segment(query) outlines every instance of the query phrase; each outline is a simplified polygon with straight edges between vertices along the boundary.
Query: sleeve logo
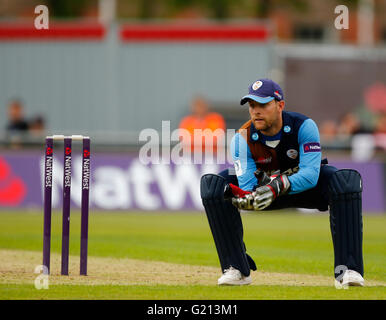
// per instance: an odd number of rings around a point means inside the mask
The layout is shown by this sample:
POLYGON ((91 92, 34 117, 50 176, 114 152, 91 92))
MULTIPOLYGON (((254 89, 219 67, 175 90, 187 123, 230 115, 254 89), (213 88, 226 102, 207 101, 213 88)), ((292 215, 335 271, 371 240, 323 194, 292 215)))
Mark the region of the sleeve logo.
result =
POLYGON ((320 143, 316 142, 311 142, 303 145, 303 147, 304 153, 315 152, 320 152, 321 150, 321 148, 320 143))

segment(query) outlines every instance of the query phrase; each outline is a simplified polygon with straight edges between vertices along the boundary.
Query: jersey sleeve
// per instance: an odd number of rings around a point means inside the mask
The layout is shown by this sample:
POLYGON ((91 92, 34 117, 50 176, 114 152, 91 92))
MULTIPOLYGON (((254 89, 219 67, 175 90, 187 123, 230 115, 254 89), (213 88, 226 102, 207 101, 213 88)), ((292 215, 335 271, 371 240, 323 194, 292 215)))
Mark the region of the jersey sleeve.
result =
POLYGON ((240 133, 236 133, 232 140, 230 145, 232 158, 234 163, 235 171, 238 179, 239 187, 244 190, 248 191, 252 191, 253 187, 257 184, 257 179, 254 174, 256 170, 256 165, 253 159, 252 154, 248 145, 244 137, 240 133))
POLYGON ((319 131, 315 122, 311 119, 306 119, 299 129, 298 137, 299 149, 299 171, 296 173, 288 177, 291 184, 291 186, 289 194, 294 194, 302 192, 315 187, 319 178, 321 159, 321 151, 319 131))

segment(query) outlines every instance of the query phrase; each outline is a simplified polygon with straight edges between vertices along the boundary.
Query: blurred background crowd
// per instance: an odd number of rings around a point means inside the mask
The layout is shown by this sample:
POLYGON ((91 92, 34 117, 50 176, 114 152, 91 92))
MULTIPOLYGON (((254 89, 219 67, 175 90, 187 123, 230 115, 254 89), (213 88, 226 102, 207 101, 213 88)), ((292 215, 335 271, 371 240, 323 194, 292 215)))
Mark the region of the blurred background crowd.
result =
POLYGON ((248 117, 247 111, 238 105, 239 98, 245 93, 249 84, 259 78, 270 77, 283 87, 288 110, 301 112, 313 118, 318 124, 324 149, 333 152, 351 152, 359 158, 384 157, 386 146, 386 0, 293 0, 62 0, 0 0, 0 101, 2 108, 0 141, 2 148, 25 148, 41 144, 45 135, 52 133, 86 133, 94 137, 94 145, 101 148, 138 148, 138 133, 145 128, 160 129, 161 120, 171 120, 171 128, 210 128, 237 129, 248 117), (49 8, 50 30, 47 34, 33 34, 33 20, 37 15, 33 9, 42 3, 49 8), (342 4, 348 7, 349 29, 338 30, 334 23, 338 14, 333 10, 342 4))

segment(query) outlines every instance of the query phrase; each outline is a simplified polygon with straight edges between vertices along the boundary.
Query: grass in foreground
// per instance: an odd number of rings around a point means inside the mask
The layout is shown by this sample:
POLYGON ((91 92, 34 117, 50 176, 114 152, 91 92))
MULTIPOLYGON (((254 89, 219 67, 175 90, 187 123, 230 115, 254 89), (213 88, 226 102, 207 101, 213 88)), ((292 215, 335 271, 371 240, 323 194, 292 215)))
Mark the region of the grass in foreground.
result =
MULTIPOLYGON (((95 257, 138 259, 148 261, 162 261, 179 264, 218 267, 218 259, 207 221, 204 213, 185 214, 109 213, 92 213, 90 217, 89 246, 89 255, 95 257)), ((245 241, 249 254, 255 259, 258 270, 266 272, 291 273, 333 277, 333 251, 328 219, 328 214, 306 215, 290 213, 265 213, 263 214, 243 214, 245 241)), ((263 285, 239 288, 217 288, 215 278, 212 286, 196 286, 139 285, 128 286, 110 285, 101 286, 67 285, 53 285, 48 291, 36 290, 32 285, 4 283, 0 287, 0 298, 29 299, 100 299, 266 299, 386 299, 385 287, 354 288, 347 290, 337 290, 333 287, 281 286, 269 286, 263 285)), ((1 214, 0 235, 0 248, 7 249, 36 251, 41 254, 43 237, 42 230, 43 223, 41 212, 10 212, 1 214)), ((384 249, 386 242, 386 216, 364 216, 364 247, 365 279, 386 282, 386 253, 384 249)), ((79 213, 71 213, 71 255, 79 255, 79 213)), ((52 252, 60 253, 61 223, 61 215, 57 213, 53 215, 52 252)))
POLYGON ((215 299, 228 300, 235 300, 240 299, 247 300, 288 299, 299 299, 303 300, 314 299, 337 299, 341 300, 360 299, 369 299, 374 300, 386 298, 386 287, 352 288, 345 290, 338 290, 332 287, 260 286, 232 287, 202 286, 169 286, 165 285, 149 286, 137 285, 139 286, 99 285, 95 286, 67 285, 60 285, 50 286, 48 290, 36 290, 33 285, 22 285, 0 284, 0 291, 2 299, 65 299, 69 300, 76 299, 113 299, 117 300, 121 299, 140 300, 166 299, 181 300, 211 300, 215 299))

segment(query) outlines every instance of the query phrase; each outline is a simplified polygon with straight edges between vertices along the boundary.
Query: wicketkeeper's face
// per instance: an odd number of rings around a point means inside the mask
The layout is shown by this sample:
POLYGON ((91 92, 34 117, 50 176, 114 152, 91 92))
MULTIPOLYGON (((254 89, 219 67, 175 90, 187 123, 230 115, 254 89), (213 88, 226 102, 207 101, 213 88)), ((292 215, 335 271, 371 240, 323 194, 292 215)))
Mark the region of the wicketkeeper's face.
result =
POLYGON ((256 129, 262 131, 263 133, 269 131, 271 127, 276 127, 281 118, 281 113, 284 107, 284 101, 273 100, 265 104, 259 103, 253 100, 249 100, 249 113, 252 121, 256 129))

